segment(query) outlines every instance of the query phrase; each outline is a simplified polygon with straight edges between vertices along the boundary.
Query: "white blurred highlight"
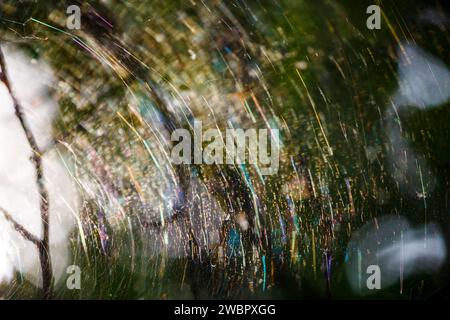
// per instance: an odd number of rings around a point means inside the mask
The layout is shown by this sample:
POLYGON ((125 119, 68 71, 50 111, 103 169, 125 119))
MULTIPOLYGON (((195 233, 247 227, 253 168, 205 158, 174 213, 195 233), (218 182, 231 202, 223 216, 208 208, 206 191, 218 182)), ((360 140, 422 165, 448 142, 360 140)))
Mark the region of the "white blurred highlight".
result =
POLYGON ((403 42, 398 47, 398 71, 399 83, 397 91, 392 96, 391 103, 385 114, 385 125, 391 148, 388 155, 389 164, 388 168, 402 190, 411 194, 426 196, 434 190, 436 180, 430 169, 425 158, 412 150, 408 141, 404 136, 400 114, 407 116, 409 111, 413 108, 424 110, 440 106, 450 100, 450 72, 447 67, 442 61, 428 53, 416 45, 403 42))
MULTIPOLYGON (((69 259, 68 238, 75 225, 75 216, 77 212, 77 193, 67 169, 62 162, 61 154, 51 145, 52 133, 52 123, 58 107, 48 94, 48 90, 55 81, 49 66, 40 61, 32 60, 16 49, 9 46, 2 46, 9 78, 16 97, 23 107, 26 120, 41 149, 46 151, 43 157, 44 177, 50 200, 50 246, 54 275, 57 282, 64 273, 69 259)), ((15 115, 12 99, 5 85, 0 82, 0 146, 1 150, 0 163, 0 206, 8 211, 11 216, 35 236, 42 237, 42 226, 39 205, 39 195, 36 183, 35 170, 30 160, 31 150, 24 132, 15 115)), ((0 213, 0 284, 11 282, 15 272, 19 272, 36 285, 40 285, 41 281, 40 263, 36 246, 22 237, 0 213)))
POLYGON ((401 43, 402 50, 399 49, 399 60, 398 64, 399 80, 399 87, 397 92, 394 97, 394 103, 399 107, 417 107, 424 109, 438 106, 446 102, 450 99, 450 73, 445 64, 437 58, 426 52, 416 45, 401 43))
POLYGON ((366 281, 369 276, 366 272, 369 265, 379 265, 381 272, 381 290, 385 289, 397 283, 401 287, 404 280, 413 275, 423 273, 430 274, 437 273, 443 265, 447 256, 447 248, 442 234, 439 227, 434 224, 412 228, 405 218, 390 216, 386 216, 366 224, 353 234, 352 238, 347 247, 346 272, 349 283, 353 291, 363 294, 373 293, 377 290, 369 290, 366 285, 366 281))

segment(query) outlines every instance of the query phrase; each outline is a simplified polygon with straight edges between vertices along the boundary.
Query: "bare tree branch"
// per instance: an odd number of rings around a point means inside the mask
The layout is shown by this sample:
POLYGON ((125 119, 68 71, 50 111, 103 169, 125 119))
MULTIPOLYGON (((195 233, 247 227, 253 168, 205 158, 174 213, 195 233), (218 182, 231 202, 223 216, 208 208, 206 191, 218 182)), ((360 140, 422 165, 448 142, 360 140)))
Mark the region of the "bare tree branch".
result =
MULTIPOLYGON (((53 273, 50 253, 49 236, 49 200, 48 191, 45 185, 43 173, 42 156, 41 158, 42 153, 33 134, 26 121, 22 107, 15 96, 8 77, 7 72, 6 65, 3 53, 0 46, 0 64, 1 70, 0 75, 0 79, 6 86, 13 101, 16 116, 20 123, 32 151, 32 161, 34 165, 36 174, 36 181, 40 198, 40 211, 43 228, 42 238, 37 244, 42 272, 43 286, 43 296, 46 300, 51 297, 53 285, 53 273)), ((9 214, 10 220, 18 231, 28 240, 26 234, 31 235, 25 229, 14 221, 9 214)))
POLYGON ((32 234, 24 227, 15 220, 4 208, 0 207, 0 211, 3 212, 4 218, 8 221, 14 226, 15 230, 19 233, 27 240, 38 246, 41 240, 32 234))

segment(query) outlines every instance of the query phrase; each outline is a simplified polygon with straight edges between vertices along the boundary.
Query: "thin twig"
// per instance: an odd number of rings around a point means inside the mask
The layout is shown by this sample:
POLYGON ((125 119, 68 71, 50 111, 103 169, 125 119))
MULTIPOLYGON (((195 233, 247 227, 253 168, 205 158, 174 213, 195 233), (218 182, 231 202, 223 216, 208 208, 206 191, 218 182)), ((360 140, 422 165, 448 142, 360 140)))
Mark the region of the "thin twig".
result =
POLYGON ((24 227, 13 218, 4 208, 0 207, 0 211, 4 213, 3 214, 6 220, 12 224, 17 232, 19 233, 27 240, 38 246, 41 240, 32 234, 24 227))
MULTIPOLYGON (((43 286, 43 297, 46 299, 50 298, 52 293, 53 281, 53 273, 50 253, 49 236, 49 198, 47 189, 44 181, 42 159, 41 157, 42 153, 33 134, 26 121, 22 107, 13 92, 12 87, 8 78, 7 73, 6 65, 3 53, 0 46, 0 64, 1 70, 0 75, 0 79, 6 86, 13 101, 16 116, 20 123, 32 151, 32 163, 34 164, 36 175, 36 182, 40 198, 40 213, 43 226, 43 233, 42 238, 37 244, 42 272, 43 286)), ((14 224, 13 220, 10 221, 14 224)))

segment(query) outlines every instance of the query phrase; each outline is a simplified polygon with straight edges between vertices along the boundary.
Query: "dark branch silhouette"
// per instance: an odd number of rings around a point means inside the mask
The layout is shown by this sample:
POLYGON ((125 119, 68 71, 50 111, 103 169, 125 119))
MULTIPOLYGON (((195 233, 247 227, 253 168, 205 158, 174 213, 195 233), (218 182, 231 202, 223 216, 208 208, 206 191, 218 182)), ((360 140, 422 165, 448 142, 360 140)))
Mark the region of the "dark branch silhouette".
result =
POLYGON ((26 121, 22 107, 15 96, 7 74, 6 64, 2 50, 0 49, 0 64, 1 70, 0 75, 0 79, 6 86, 13 101, 16 116, 20 123, 32 151, 32 155, 31 160, 34 166, 36 174, 36 182, 40 198, 40 213, 43 226, 43 230, 42 239, 38 239, 32 235, 22 226, 13 219, 11 215, 3 209, 1 209, 6 219, 11 222, 16 230, 26 239, 34 243, 38 248, 42 274, 42 287, 44 300, 50 298, 52 294, 53 284, 53 273, 50 253, 49 236, 49 198, 47 189, 44 181, 42 159, 42 153, 33 134, 26 121))
POLYGON ((0 207, 0 211, 2 211, 5 218, 8 221, 14 226, 15 230, 19 233, 27 240, 33 243, 38 246, 40 241, 39 239, 32 234, 25 228, 14 219, 4 208, 0 207))

